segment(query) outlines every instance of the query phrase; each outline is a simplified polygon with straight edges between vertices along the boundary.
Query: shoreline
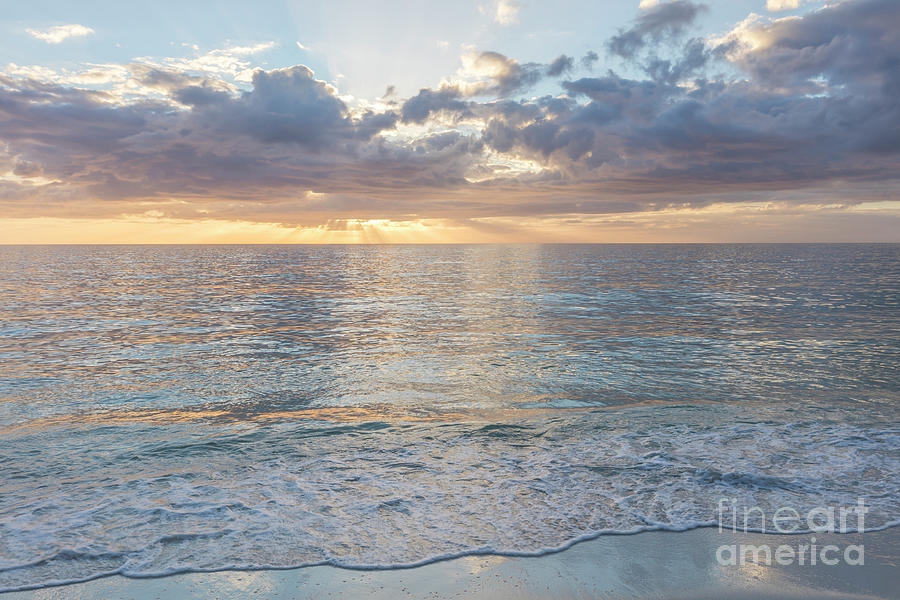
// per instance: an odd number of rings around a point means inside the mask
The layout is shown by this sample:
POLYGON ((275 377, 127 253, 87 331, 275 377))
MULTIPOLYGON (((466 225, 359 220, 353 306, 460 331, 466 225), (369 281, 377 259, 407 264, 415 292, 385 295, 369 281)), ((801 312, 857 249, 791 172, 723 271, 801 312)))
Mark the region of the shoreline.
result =
POLYGON ((159 577, 136 578, 113 574, 83 582, 1 593, 4 600, 113 597, 146 600, 168 596, 183 598, 241 598, 251 595, 281 599, 367 596, 386 599, 435 597, 500 598, 556 597, 561 598, 612 596, 619 598, 816 598, 827 597, 879 599, 893 597, 900 560, 900 526, 862 533, 832 534, 770 534, 721 531, 716 526, 680 531, 649 531, 627 534, 608 534, 575 543, 562 550, 537 556, 472 555, 435 560, 422 565, 380 569, 360 569, 324 565, 292 568, 181 573, 159 577), (775 553, 768 561, 755 562, 749 551, 743 564, 719 564, 719 559, 728 560, 729 551, 716 552, 723 546, 768 546, 773 554, 779 546, 809 547, 811 539, 819 550, 831 544, 840 550, 825 553, 829 562, 838 559, 837 565, 803 563, 778 564, 775 553), (849 552, 850 564, 844 561, 844 551, 851 546, 863 547, 863 564, 855 565, 860 553, 849 552))

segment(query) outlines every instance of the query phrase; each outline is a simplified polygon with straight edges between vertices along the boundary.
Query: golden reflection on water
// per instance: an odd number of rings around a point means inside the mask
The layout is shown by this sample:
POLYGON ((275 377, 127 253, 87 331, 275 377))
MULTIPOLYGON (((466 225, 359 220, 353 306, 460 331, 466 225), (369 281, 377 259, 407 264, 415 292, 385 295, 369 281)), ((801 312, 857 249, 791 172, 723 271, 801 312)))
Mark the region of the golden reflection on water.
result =
MULTIPOLYGON (((338 423, 384 422, 393 424, 410 423, 500 423, 518 421, 530 418, 582 413, 608 409, 622 409, 622 405, 607 407, 600 406, 537 408, 500 408, 459 411, 426 411, 388 404, 373 404, 342 407, 328 407, 258 412, 229 408, 194 408, 115 410, 58 415, 0 428, 0 435, 22 432, 32 433, 53 428, 73 426, 99 426, 139 424, 162 425, 215 423, 220 424, 269 424, 300 421, 324 421, 338 423)), ((667 403, 655 401, 630 403, 627 407, 656 406, 667 403)), ((710 402, 699 400, 689 404, 706 404, 710 402)))

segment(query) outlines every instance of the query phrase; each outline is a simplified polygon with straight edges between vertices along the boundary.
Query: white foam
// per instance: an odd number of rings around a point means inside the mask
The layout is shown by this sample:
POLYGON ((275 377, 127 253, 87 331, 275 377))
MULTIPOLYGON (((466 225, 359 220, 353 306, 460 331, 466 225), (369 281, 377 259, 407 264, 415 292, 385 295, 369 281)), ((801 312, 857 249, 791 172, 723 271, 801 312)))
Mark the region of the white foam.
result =
MULTIPOLYGON (((731 497, 739 507, 759 506, 769 514, 784 505, 802 512, 818 506, 852 506, 863 496, 869 507, 865 530, 900 525, 899 430, 888 425, 860 421, 850 414, 822 418, 813 411, 765 409, 748 418, 741 406, 684 406, 665 409, 643 408, 521 420, 512 427, 487 424, 403 425, 368 429, 320 423, 288 423, 201 437, 186 429, 182 436, 123 452, 136 432, 124 426, 89 431, 92 453, 65 470, 66 448, 51 456, 45 439, 41 467, 47 474, 3 489, 8 500, 0 511, 0 590, 27 589, 116 574, 142 578, 181 572, 294 567, 325 564, 358 569, 408 568, 454 557, 479 554, 533 556, 558 551, 595 536, 664 529, 678 531, 717 524, 718 500, 731 497)), ((30 440, 21 437, 15 446, 26 453, 30 440)))

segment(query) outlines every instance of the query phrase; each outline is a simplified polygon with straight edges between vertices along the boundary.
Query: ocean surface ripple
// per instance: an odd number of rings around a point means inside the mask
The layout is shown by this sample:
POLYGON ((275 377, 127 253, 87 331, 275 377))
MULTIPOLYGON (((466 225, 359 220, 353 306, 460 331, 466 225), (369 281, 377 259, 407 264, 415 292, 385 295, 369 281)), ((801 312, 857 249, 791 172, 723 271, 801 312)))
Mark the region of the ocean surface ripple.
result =
POLYGON ((363 568, 390 568, 472 553, 540 554, 598 534, 715 525, 720 498, 765 510, 868 504, 865 530, 900 522, 900 245, 854 245, 713 245, 0 247, 0 591, 45 586, 113 573, 148 576, 184 571, 330 564, 363 568))

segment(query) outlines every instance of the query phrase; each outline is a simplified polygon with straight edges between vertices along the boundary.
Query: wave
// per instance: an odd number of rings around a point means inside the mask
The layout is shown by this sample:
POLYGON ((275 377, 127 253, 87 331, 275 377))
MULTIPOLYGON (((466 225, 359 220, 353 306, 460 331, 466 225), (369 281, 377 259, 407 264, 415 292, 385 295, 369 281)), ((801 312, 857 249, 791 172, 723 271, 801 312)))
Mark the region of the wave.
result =
MULTIPOLYGON (((470 555, 540 556, 598 536, 657 530, 681 531, 720 524, 719 500, 733 501, 737 507, 759 507, 768 515, 786 505, 802 514, 815 507, 853 506, 863 497, 869 510, 863 522, 850 519, 850 531, 870 531, 900 525, 900 431, 896 426, 849 409, 841 413, 809 406, 684 405, 659 410, 649 407, 525 418, 503 423, 383 423, 370 427, 329 428, 329 435, 309 435, 322 424, 287 422, 241 427, 217 425, 160 428, 144 425, 48 430, 18 437, 12 454, 0 464, 6 482, 0 518, 0 591, 40 588, 116 574, 132 577, 153 577, 185 572, 298 568, 317 564, 357 569, 397 569, 470 555)), ((772 532, 772 526, 753 515, 746 530, 772 532)))
MULTIPOLYGON (((530 551, 512 550, 498 550, 479 548, 459 552, 433 555, 414 562, 383 564, 362 564, 350 563, 338 560, 325 560, 316 562, 293 564, 231 564, 209 569, 190 567, 185 567, 154 572, 131 572, 124 566, 112 571, 95 573, 88 576, 63 580, 51 580, 33 584, 24 584, 18 587, 0 588, 0 593, 35 590, 86 582, 102 578, 118 575, 135 579, 152 579, 187 573, 212 573, 230 571, 292 570, 302 568, 326 566, 357 571, 381 571, 413 569, 440 562, 473 556, 526 557, 534 558, 562 552, 578 544, 594 540, 606 535, 633 535, 654 531, 683 532, 706 527, 717 527, 719 523, 697 523, 678 526, 666 526, 661 524, 655 527, 648 526, 625 530, 606 530, 587 533, 568 540, 558 546, 530 551)), ((799 535, 816 533, 809 529, 786 533, 748 528, 747 533, 765 533, 773 535, 799 535)), ((867 533, 881 531, 900 526, 900 519, 867 529, 855 533, 867 533)), ((64 550, 59 552, 59 557, 69 556, 76 557, 78 553, 68 550, 64 550)), ((32 564, 8 569, 22 568, 36 565, 32 564)))

